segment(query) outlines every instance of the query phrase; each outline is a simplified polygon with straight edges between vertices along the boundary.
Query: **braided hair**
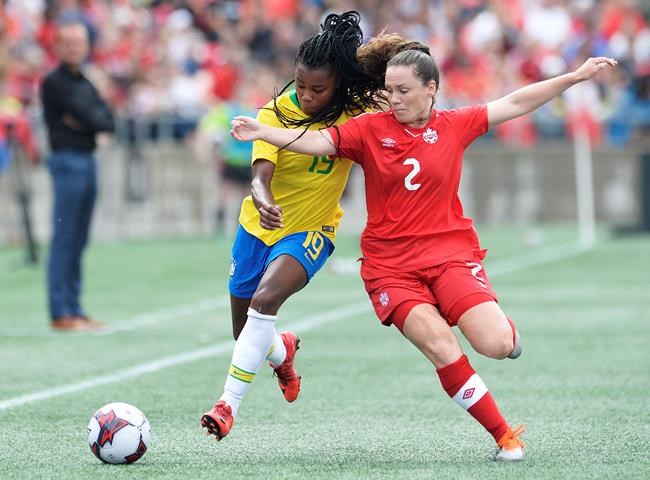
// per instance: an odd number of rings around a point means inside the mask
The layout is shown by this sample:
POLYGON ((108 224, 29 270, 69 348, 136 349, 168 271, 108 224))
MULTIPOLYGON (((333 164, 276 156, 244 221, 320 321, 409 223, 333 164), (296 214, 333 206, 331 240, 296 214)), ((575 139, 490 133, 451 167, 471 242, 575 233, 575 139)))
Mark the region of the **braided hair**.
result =
POLYGON ((274 95, 274 113, 285 127, 307 127, 315 123, 323 123, 330 127, 344 112, 353 116, 365 111, 378 108, 380 104, 374 92, 383 86, 383 77, 377 84, 377 79, 368 75, 357 61, 357 50, 363 42, 363 33, 360 27, 360 14, 355 11, 349 11, 340 15, 332 13, 327 16, 321 26, 322 31, 310 37, 301 44, 294 61, 296 65, 300 64, 310 69, 330 69, 339 81, 333 99, 328 106, 316 114, 300 119, 289 116, 278 107, 277 99, 294 81, 289 82, 280 92, 274 95))
MULTIPOLYGON (((300 46, 294 61, 296 65, 301 64, 310 69, 329 68, 336 75, 339 82, 332 101, 328 106, 316 114, 299 119, 289 116, 278 107, 277 99, 295 80, 290 82, 278 93, 274 95, 273 110, 280 122, 286 127, 308 127, 316 123, 322 123, 331 127, 344 112, 353 117, 365 111, 385 109, 389 104, 384 95, 384 79, 388 62, 400 53, 414 50, 430 57, 430 50, 425 44, 415 41, 409 41, 397 33, 381 34, 364 45, 359 12, 349 11, 342 14, 329 14, 321 25, 322 31, 305 40, 300 46)), ((430 59, 436 71, 436 84, 440 76, 431 57, 430 59)))

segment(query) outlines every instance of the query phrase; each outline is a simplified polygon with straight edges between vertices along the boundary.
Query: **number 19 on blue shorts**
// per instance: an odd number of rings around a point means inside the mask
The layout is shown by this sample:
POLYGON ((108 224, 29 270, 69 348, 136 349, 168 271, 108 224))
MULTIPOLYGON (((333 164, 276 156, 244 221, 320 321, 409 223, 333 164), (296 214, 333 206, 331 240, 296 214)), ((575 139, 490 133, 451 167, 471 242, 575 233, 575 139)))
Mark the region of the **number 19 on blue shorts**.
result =
POLYGON ((289 255, 296 259, 305 269, 308 281, 320 270, 334 250, 334 245, 330 239, 318 231, 311 231, 299 232, 286 236, 273 245, 269 246, 248 232, 240 225, 237 230, 231 253, 229 288, 231 294, 240 298, 251 298, 258 286, 265 271, 270 263, 281 255, 289 255))

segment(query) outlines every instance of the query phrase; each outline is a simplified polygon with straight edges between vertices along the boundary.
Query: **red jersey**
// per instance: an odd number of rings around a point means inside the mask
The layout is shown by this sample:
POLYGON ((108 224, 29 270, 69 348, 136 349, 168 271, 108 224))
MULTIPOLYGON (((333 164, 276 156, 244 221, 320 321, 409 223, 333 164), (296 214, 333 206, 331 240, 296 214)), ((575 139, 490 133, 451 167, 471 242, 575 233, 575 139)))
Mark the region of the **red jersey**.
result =
POLYGON ((422 128, 415 128, 399 123, 391 112, 367 113, 347 121, 343 126, 328 128, 340 156, 358 162, 364 169, 368 220, 361 238, 361 248, 364 259, 372 266, 393 271, 410 271, 438 265, 448 261, 472 259, 480 248, 478 237, 471 219, 464 216, 458 193, 464 149, 474 140, 488 130, 487 109, 485 104, 452 110, 434 111, 427 125, 422 128))

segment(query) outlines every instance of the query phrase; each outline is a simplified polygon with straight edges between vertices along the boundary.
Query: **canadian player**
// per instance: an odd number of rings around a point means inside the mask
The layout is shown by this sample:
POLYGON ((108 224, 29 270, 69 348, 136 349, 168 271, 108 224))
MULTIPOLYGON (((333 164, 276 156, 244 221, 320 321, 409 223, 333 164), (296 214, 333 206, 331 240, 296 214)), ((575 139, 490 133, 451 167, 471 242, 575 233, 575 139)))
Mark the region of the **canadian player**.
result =
POLYGON ((604 68, 616 65, 616 61, 606 57, 590 58, 575 71, 524 87, 490 103, 451 110, 436 110, 434 106, 439 84, 439 71, 432 57, 420 48, 392 55, 391 44, 400 36, 395 34, 375 39, 358 50, 358 60, 367 72, 377 71, 377 58, 387 58, 379 72, 385 74, 384 92, 390 108, 387 112, 361 114, 341 126, 303 133, 265 126, 251 118, 235 117, 231 134, 240 141, 262 140, 300 153, 350 158, 364 168, 368 219, 361 240, 362 260, 361 275, 377 315, 384 325, 393 325, 433 363, 443 388, 451 398, 472 415, 493 437, 497 444, 496 461, 518 461, 524 459, 523 426, 512 429, 503 417, 487 387, 469 363, 452 328, 456 325, 478 353, 494 359, 517 358, 521 352, 521 342, 513 323, 501 310, 482 263, 485 254, 471 219, 464 216, 458 192, 464 150, 478 137, 497 125, 532 111, 573 85, 588 79, 604 68))

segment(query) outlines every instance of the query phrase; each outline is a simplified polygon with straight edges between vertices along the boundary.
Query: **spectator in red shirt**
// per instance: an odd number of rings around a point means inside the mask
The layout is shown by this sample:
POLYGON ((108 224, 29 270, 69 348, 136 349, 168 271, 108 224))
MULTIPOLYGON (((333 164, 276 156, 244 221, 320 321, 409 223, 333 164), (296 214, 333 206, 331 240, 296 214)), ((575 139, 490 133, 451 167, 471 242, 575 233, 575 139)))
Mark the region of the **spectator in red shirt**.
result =
MULTIPOLYGON (((384 325, 394 324, 435 366, 443 387, 449 395, 491 433, 498 445, 495 461, 516 461, 524 458, 524 446, 519 437, 524 427, 509 428, 486 386, 469 363, 451 327, 457 325, 476 351, 491 358, 517 358, 521 352, 519 337, 514 325, 501 310, 481 262, 485 255, 471 219, 464 216, 458 192, 464 150, 488 129, 531 112, 573 85, 588 79, 604 68, 615 65, 615 61, 605 57, 591 58, 573 72, 524 87, 489 103, 451 110, 436 110, 434 106, 439 84, 438 68, 426 49, 420 47, 399 53, 383 64, 386 97, 390 107, 389 111, 360 115, 341 126, 315 131, 301 131, 273 128, 248 117, 236 117, 233 121, 232 136, 241 141, 260 140, 304 154, 348 157, 364 168, 368 219, 361 239, 362 259, 361 275, 378 317, 384 325)), ((359 62, 380 58, 383 52, 391 52, 395 35, 375 40, 358 51, 359 62)))
POLYGON ((38 163, 40 159, 40 155, 35 141, 28 115, 18 100, 11 97, 5 97, 0 99, 0 174, 11 165, 11 159, 10 145, 12 141, 21 149, 31 163, 38 163))

